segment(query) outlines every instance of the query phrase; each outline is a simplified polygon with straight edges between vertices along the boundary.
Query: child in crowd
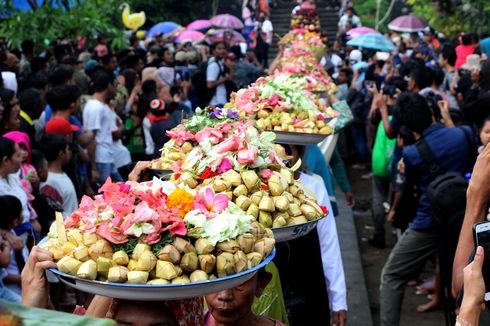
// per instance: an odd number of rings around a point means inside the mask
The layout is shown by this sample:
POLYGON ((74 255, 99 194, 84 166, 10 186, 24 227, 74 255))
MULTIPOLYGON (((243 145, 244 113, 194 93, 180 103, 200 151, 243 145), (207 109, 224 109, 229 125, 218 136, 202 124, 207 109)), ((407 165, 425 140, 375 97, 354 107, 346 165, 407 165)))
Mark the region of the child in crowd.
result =
MULTIPOLYGON (((21 297, 21 272, 29 255, 26 245, 20 250, 15 251, 10 246, 7 241, 2 240, 0 248, 1 252, 0 257, 0 266, 6 267, 6 269, 0 268, 0 298, 13 302, 20 303, 21 297), (11 253, 3 253, 8 250, 11 253)), ((0 218, 0 239, 6 239, 6 233, 13 233, 12 229, 21 224, 23 220, 22 211, 22 205, 19 199, 10 195, 0 196, 0 207, 2 207, 2 218, 0 218)))
POLYGON ((230 325, 273 325, 280 326, 285 324, 268 318, 255 315, 252 311, 252 304, 255 297, 260 297, 263 291, 271 280, 272 274, 263 269, 261 269, 249 280, 242 284, 233 288, 208 295, 205 297, 207 302, 209 311, 205 315, 205 326, 213 326, 218 324, 226 326, 230 325))
POLYGON ((22 188, 23 188, 28 198, 29 203, 29 207, 32 217, 37 218, 37 213, 32 207, 32 202, 34 198, 32 194, 34 188, 39 186, 39 178, 35 169, 30 163, 31 155, 31 151, 29 135, 23 132, 16 131, 12 131, 7 133, 1 136, 12 140, 18 144, 21 151, 22 160, 21 167, 19 173, 22 188))
POLYGON ((71 158, 71 150, 65 137, 57 134, 50 135, 46 135, 42 138, 41 143, 44 149, 44 153, 48 162, 48 173, 47 180, 41 184, 41 191, 46 195, 52 198, 58 199, 61 198, 64 218, 77 210, 78 206, 77 196, 74 185, 68 175, 63 171, 63 167, 69 163, 71 158))
POLYGON ((166 131, 167 131, 175 127, 178 123, 172 119, 168 108, 163 101, 158 99, 155 99, 150 102, 151 114, 149 117, 149 120, 151 124, 150 129, 150 134, 154 143, 154 157, 160 157, 160 150, 163 146, 170 138, 166 135, 166 131))
MULTIPOLYGON (((50 225, 55 219, 55 212, 63 210, 61 203, 63 198, 60 198, 56 201, 41 192, 39 186, 33 189, 33 195, 35 199, 32 203, 33 208, 38 212, 38 219, 41 226, 41 238, 48 234, 50 225)), ((46 182, 48 175, 48 162, 42 152, 38 150, 32 150, 31 157, 31 163, 35 168, 40 181, 42 183, 46 182)))
MULTIPOLYGON (((4 237, 0 235, 0 299, 16 303, 20 303, 21 299, 19 295, 12 291, 3 284, 3 279, 6 275, 5 268, 9 266, 11 258, 11 249, 10 244, 4 237)), ((0 204, 6 207, 7 211, 5 216, 0 222, 1 232, 3 233, 8 232, 9 227, 21 216, 21 206, 20 201, 15 202, 15 200, 12 200, 12 196, 0 196, 0 204), (14 205, 12 206, 6 206, 11 200, 14 205)))
POLYGON ((487 117, 484 121, 481 127, 479 137, 480 135, 480 140, 482 144, 483 145, 479 147, 478 152, 481 153, 485 147, 486 146, 490 143, 490 117, 487 117))

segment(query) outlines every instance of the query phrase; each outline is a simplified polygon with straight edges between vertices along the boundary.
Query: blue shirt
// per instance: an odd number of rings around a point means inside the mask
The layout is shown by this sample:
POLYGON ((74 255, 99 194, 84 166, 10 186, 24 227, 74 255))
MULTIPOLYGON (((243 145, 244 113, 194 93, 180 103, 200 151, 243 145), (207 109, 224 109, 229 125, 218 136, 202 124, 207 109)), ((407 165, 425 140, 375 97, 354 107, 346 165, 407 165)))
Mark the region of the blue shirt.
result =
MULTIPOLYGON (((434 124, 423 132, 423 136, 441 168, 445 172, 458 172, 463 175, 471 170, 471 154, 467 139, 463 132, 460 128, 447 128, 440 124, 434 124)), ((429 173, 427 166, 428 164, 423 161, 415 145, 405 147, 403 151, 403 156, 405 167, 405 173, 408 180, 419 188, 419 203, 415 217, 410 226, 413 230, 429 231, 432 227, 432 211, 427 192, 428 186, 434 179, 429 173)), ((470 127, 464 126, 467 135, 473 138, 473 132, 470 127)))
POLYGON ((319 145, 309 145, 305 147, 305 151, 303 159, 306 166, 306 170, 312 173, 317 174, 321 176, 323 180, 328 193, 329 195, 335 217, 338 215, 338 208, 336 202, 334 188, 329 166, 325 159, 323 154, 318 146, 319 145))

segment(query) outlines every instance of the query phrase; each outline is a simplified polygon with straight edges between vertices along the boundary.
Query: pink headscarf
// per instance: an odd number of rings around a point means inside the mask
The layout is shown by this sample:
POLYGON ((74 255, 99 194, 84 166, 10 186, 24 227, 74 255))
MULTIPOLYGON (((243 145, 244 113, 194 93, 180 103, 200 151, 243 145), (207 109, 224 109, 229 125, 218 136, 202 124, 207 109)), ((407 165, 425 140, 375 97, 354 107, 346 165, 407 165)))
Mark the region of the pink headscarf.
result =
POLYGON ((31 151, 30 140, 28 134, 23 132, 17 131, 12 131, 7 133, 2 136, 11 140, 18 144, 18 145, 23 144, 28 153, 25 164, 26 163, 30 163, 31 151))

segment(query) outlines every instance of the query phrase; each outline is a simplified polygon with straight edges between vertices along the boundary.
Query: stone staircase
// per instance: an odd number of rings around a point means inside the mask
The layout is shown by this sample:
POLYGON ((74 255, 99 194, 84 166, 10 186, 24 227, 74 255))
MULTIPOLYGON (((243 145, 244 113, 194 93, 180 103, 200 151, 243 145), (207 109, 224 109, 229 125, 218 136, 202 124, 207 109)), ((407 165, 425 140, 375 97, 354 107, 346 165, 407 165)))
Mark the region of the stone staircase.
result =
MULTIPOLYGON (((278 1, 277 7, 271 9, 271 16, 270 18, 274 28, 274 41, 269 50, 269 61, 273 60, 277 54, 278 50, 278 40, 290 30, 291 14, 292 10, 296 5, 296 1, 278 1)), ((327 32, 330 42, 334 41, 337 30, 338 14, 338 10, 327 6, 324 1, 320 0, 316 1, 318 15, 319 17, 322 30, 327 32)))

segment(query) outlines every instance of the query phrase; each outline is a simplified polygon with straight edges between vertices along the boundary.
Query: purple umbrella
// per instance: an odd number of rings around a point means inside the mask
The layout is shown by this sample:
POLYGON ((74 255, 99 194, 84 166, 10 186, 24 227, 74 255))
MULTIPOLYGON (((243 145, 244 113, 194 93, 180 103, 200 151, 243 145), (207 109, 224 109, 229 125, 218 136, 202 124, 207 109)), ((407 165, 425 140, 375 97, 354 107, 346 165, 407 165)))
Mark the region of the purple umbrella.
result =
POLYGON ((367 27, 358 27, 356 28, 350 29, 347 33, 349 39, 352 39, 360 35, 372 33, 380 33, 374 29, 367 27))
POLYGON ((189 30, 204 30, 208 29, 212 27, 212 22, 211 24, 210 20, 196 20, 187 25, 186 29, 189 30))
POLYGON ((244 26, 241 20, 238 18, 232 15, 228 14, 221 14, 212 18, 210 21, 214 26, 222 28, 237 29, 242 29, 244 26))
POLYGON ((426 21, 422 18, 415 16, 408 15, 404 16, 401 16, 392 21, 388 26, 392 30, 402 32, 416 32, 424 30, 428 25, 426 21))
POLYGON ((236 44, 241 43, 245 43, 246 41, 242 34, 232 30, 220 29, 214 31, 207 36, 207 38, 210 42, 215 43, 213 42, 223 41, 227 43, 232 43, 236 44))
POLYGON ((182 43, 186 41, 196 42, 201 40, 205 38, 204 34, 198 31, 187 30, 182 32, 181 32, 175 37, 174 41, 177 43, 182 43))

